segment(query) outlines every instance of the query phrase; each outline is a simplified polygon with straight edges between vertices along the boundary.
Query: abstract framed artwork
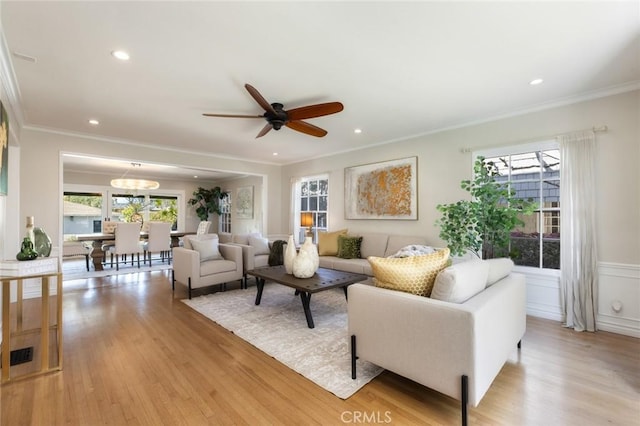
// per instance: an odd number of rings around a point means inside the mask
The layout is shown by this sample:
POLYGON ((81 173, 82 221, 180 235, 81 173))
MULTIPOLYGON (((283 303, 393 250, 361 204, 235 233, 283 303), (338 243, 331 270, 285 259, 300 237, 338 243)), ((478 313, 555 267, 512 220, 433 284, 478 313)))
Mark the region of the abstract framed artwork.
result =
POLYGON ((417 201, 417 156, 345 168, 345 219, 379 219, 418 220, 417 201))
POLYGON ((236 217, 239 219, 253 219, 253 186, 247 186, 243 187, 239 187, 237 190, 236 201, 236 217))
POLYGON ((7 195, 8 189, 8 138, 9 122, 7 114, 1 102, 0 103, 0 195, 7 195))

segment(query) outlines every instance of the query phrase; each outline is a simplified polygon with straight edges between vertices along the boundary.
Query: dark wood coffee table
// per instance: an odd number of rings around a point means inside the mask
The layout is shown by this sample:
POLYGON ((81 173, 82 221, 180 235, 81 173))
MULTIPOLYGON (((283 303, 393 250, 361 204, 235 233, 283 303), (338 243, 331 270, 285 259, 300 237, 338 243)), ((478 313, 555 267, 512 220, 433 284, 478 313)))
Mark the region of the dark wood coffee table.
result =
POLYGON ((257 285, 256 305, 260 304, 265 282, 266 281, 272 281, 293 288, 300 296, 307 322, 309 328, 314 328, 314 324, 310 309, 311 294, 335 288, 343 288, 346 298, 348 285, 368 279, 366 275, 321 268, 310 278, 297 278, 292 275, 286 273, 284 266, 272 266, 258 268, 246 272, 256 277, 257 285))

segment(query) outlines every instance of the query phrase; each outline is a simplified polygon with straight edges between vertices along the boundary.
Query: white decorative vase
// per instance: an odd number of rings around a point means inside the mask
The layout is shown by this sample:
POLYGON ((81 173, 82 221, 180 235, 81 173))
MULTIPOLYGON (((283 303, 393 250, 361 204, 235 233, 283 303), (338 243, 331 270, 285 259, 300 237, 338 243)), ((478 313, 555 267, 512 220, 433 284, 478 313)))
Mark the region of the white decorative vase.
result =
POLYGON ((293 274, 293 264, 296 257, 297 256, 295 244, 293 237, 291 234, 288 239, 287 246, 285 250, 284 257, 284 264, 285 270, 287 274, 293 274))
POLYGON ((306 237, 304 243, 301 247, 294 261, 293 271, 293 275, 299 278, 308 278, 314 275, 319 266, 319 258, 317 248, 312 242, 311 237, 306 237))

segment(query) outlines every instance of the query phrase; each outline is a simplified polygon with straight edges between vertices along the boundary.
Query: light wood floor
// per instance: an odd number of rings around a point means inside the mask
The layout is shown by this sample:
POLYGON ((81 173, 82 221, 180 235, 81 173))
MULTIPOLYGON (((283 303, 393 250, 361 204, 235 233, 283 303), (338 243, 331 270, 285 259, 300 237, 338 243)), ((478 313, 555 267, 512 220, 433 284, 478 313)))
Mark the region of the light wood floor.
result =
MULTIPOLYGON (((182 288, 171 293, 170 272, 162 271, 65 282, 64 303, 64 371, 43 376, 9 383, 1 387, 1 425, 207 425, 211 424, 338 425, 346 424, 443 425, 459 424, 459 402, 386 371, 346 401, 334 396, 190 309, 179 300, 187 294, 182 288)), ((575 333, 552 321, 530 318, 520 353, 516 349, 478 407, 469 409, 470 425, 640 425, 640 339, 603 332, 575 333)))

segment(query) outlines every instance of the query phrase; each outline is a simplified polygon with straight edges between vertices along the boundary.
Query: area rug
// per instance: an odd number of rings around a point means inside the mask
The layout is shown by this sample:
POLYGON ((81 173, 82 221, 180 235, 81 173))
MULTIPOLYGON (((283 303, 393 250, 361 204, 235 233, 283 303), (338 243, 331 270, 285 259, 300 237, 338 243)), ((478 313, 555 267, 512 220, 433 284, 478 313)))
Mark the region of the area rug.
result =
POLYGON ((183 300, 184 303, 323 388, 343 399, 348 398, 383 371, 383 369, 365 361, 357 361, 357 380, 351 380, 351 366, 350 345, 347 333, 347 307, 343 289, 330 290, 311 295, 311 307, 315 328, 308 328, 300 298, 294 295, 294 289, 274 283, 266 283, 260 305, 255 305, 256 288, 223 292, 183 300))
POLYGON ((141 267, 137 269, 137 264, 132 265, 121 265, 118 272, 115 268, 111 268, 107 265, 103 271, 95 271, 92 264, 90 271, 86 271, 86 266, 83 259, 78 262, 63 262, 63 281, 93 278, 103 277, 144 272, 159 271, 171 269, 173 265, 168 265, 167 263, 155 262, 151 266, 145 265, 141 262, 141 267))

